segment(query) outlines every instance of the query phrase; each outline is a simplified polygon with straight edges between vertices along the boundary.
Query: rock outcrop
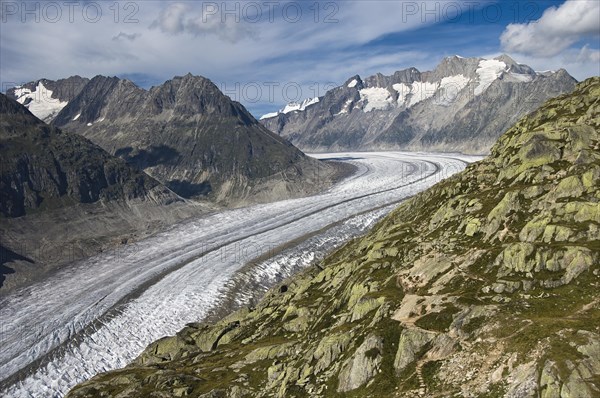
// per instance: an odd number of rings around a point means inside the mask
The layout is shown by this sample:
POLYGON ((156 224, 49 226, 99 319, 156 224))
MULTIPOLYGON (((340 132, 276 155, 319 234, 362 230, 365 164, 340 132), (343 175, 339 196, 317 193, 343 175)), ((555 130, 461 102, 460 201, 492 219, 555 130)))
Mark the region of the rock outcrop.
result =
POLYGON ((124 369, 102 374, 74 388, 67 397, 339 397, 429 397, 450 396, 473 397, 596 397, 600 395, 600 297, 600 101, 600 78, 593 78, 579 84, 573 93, 553 99, 509 129, 492 149, 491 156, 404 203, 370 233, 345 245, 320 263, 285 282, 287 289, 272 289, 255 308, 243 309, 214 324, 191 324, 177 334, 154 343, 132 364, 124 369))
POLYGON ((379 74, 363 79, 359 76, 352 77, 343 85, 329 91, 323 96, 301 106, 289 106, 278 113, 265 115, 261 121, 266 127, 286 138, 301 149, 313 151, 348 150, 380 150, 399 149, 453 151, 472 153, 487 153, 499 136, 523 116, 539 107, 546 99, 572 91, 577 81, 564 70, 553 72, 536 72, 526 65, 519 64, 505 54, 494 59, 450 57, 444 59, 433 71, 421 72, 414 67, 399 71, 390 76, 379 74))

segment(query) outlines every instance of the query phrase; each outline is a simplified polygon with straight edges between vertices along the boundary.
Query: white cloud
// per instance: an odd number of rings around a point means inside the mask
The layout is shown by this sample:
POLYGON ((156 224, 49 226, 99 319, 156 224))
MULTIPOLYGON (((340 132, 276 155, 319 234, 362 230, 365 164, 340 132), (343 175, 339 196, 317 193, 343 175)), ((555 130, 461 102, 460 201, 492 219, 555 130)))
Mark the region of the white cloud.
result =
POLYGON ((203 3, 201 8, 191 6, 190 3, 185 4, 181 3, 170 3, 159 14, 158 18, 150 25, 151 29, 159 28, 162 32, 174 35, 181 34, 191 34, 197 36, 214 35, 220 39, 231 43, 235 43, 246 38, 257 39, 257 31, 254 26, 243 18, 242 8, 236 2, 237 7, 231 14, 227 15, 218 8, 222 7, 217 3, 203 3))
POLYGON ((540 57, 552 57, 562 52, 583 38, 589 36, 600 37, 600 0, 569 0, 558 7, 551 7, 547 9, 539 20, 523 24, 511 24, 507 26, 500 39, 503 49, 508 52, 524 54, 540 57))
MULTIPOLYGON (((321 2, 318 14, 314 11, 314 2, 291 2, 303 6, 302 18, 294 23, 292 7, 285 13, 285 2, 277 2, 272 21, 266 8, 258 23, 246 20, 252 10, 243 8, 245 4, 265 4, 269 2, 241 2, 240 22, 228 15, 222 24, 223 12, 214 13, 202 6, 208 4, 223 6, 223 2, 158 1, 136 2, 137 8, 124 8, 128 3, 121 2, 120 14, 115 14, 112 2, 92 2, 102 7, 102 18, 94 24, 82 17, 82 4, 74 8, 74 22, 68 21, 69 11, 65 6, 62 20, 50 22, 44 19, 43 1, 27 3, 28 10, 38 8, 42 20, 36 21, 31 17, 22 22, 19 11, 3 22, 0 38, 0 64, 3 82, 21 82, 45 77, 55 79, 76 74, 91 77, 97 74, 112 75, 144 73, 164 80, 190 72, 208 77, 216 81, 254 81, 262 79, 284 83, 289 75, 294 75, 295 81, 333 81, 344 71, 344 77, 370 69, 367 65, 376 63, 390 70, 410 65, 411 58, 400 58, 402 51, 397 49, 388 54, 379 54, 359 47, 386 34, 411 30, 433 24, 436 19, 405 6, 422 3, 372 0, 366 1, 321 2), (327 8, 328 3, 338 5, 327 8), (388 63, 381 57, 390 58, 388 63)), ((435 3, 443 11, 442 4, 458 4, 450 0, 435 3)))
POLYGON ((589 45, 585 45, 579 52, 575 60, 579 63, 595 63, 598 67, 600 73, 600 50, 590 49, 589 45))
POLYGON ((185 16, 190 10, 190 6, 183 3, 172 3, 160 11, 157 19, 152 22, 150 28, 159 28, 162 32, 172 34, 178 34, 184 32, 185 28, 185 16))
POLYGON ((133 41, 142 35, 139 33, 135 33, 129 34, 124 32, 120 32, 120 33, 112 38, 113 41, 117 41, 125 39, 131 41, 133 41))

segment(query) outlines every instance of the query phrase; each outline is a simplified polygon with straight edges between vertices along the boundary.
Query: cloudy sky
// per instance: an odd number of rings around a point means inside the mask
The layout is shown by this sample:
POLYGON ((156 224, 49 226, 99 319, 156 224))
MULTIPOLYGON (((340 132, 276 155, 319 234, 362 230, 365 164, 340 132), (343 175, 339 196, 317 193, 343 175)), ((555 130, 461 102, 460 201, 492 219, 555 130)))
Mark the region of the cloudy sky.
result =
POLYGON ((323 95, 328 88, 341 84, 355 74, 366 76, 379 72, 386 74, 412 66, 424 71, 434 68, 443 57, 456 54, 466 57, 491 57, 505 53, 537 70, 552 70, 564 68, 579 80, 600 74, 600 0, 541 1, 483 0, 453 1, 376 1, 195 1, 16 1, 0 0, 0 77, 3 91, 13 85, 41 78, 55 79, 77 74, 82 76, 115 75, 129 79, 146 88, 159 84, 172 77, 190 72, 210 78, 229 96, 243 103, 257 116, 281 108, 286 102, 323 95))

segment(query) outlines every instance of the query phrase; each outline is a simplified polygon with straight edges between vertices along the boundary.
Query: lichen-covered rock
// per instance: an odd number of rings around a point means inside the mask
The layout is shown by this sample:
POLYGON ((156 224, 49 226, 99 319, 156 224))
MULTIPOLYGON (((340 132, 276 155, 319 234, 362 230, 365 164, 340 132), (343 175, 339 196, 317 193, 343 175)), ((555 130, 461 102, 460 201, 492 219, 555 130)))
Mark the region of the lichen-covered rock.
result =
POLYGON ((552 217, 546 214, 547 215, 539 215, 535 217, 527 223, 519 233, 519 239, 523 242, 534 242, 538 240, 544 233, 548 224, 552 221, 552 217))
POLYGON ((315 372, 320 372, 328 368, 333 362, 337 360, 340 356, 348 347, 351 341, 351 336, 347 334, 343 334, 339 335, 333 335, 324 337, 319 343, 312 357, 317 360, 315 367, 315 372))
POLYGON ((357 302, 352 309, 352 312, 350 322, 354 322, 360 320, 369 313, 379 308, 385 302, 385 298, 381 297, 376 299, 372 298, 364 298, 357 302))
POLYGON ((510 213, 516 210, 519 206, 519 197, 520 193, 517 191, 509 191, 488 215, 487 219, 486 238, 487 239, 493 235, 507 218, 510 213))
POLYGON ((540 394, 542 398, 560 398, 561 383, 556 366, 555 362, 551 361, 546 361, 542 370, 539 385, 540 383, 541 394, 540 394))
POLYGON ((503 268, 511 271, 528 273, 533 271, 536 264, 534 258, 535 246, 528 243, 514 243, 507 246, 501 254, 496 259, 496 264, 503 268))
POLYGON ((342 367, 339 378, 338 392, 345 392, 357 389, 372 379, 379 371, 382 362, 383 340, 377 336, 368 336, 365 340, 355 352, 353 356, 346 361, 342 367))
POLYGON ((416 360, 418 354, 422 351, 424 347, 434 339, 436 335, 435 333, 419 329, 407 329, 402 332, 398 346, 398 350, 395 357, 394 363, 394 367, 398 373, 403 371, 405 368, 416 360))
POLYGON ((580 197, 584 192, 585 188, 578 176, 569 176, 569 177, 562 179, 556 187, 551 193, 551 197, 557 199, 566 198, 564 197, 576 198, 580 197))
POLYGON ((473 237, 476 233, 480 231, 482 224, 481 225, 481 220, 478 218, 477 218, 470 219, 465 228, 465 234, 470 237, 473 237))
POLYGON ((528 362, 518 366, 509 374, 508 379, 509 387, 504 396, 506 398, 533 398, 537 396, 538 388, 538 375, 535 362, 528 362))

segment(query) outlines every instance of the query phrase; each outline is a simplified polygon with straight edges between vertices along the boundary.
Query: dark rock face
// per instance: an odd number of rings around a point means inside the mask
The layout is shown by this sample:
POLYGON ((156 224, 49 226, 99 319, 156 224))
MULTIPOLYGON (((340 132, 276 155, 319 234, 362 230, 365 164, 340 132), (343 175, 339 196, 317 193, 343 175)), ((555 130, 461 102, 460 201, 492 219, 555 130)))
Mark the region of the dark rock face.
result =
POLYGON ((242 105, 229 99, 209 80, 189 74, 182 77, 177 77, 147 91, 135 86, 132 82, 112 77, 97 76, 63 109, 53 122, 54 125, 85 136, 109 152, 125 159, 184 196, 192 197, 208 195, 217 202, 228 203, 243 200, 278 185, 279 196, 308 193, 317 189, 322 182, 315 178, 318 168, 326 171, 319 176, 327 175, 328 166, 307 157, 285 140, 269 131, 255 120, 242 105))
POLYGON ((56 208, 81 203, 93 203, 99 201, 125 201, 133 199, 148 199, 152 190, 162 190, 164 195, 176 201, 177 196, 169 192, 155 180, 143 173, 127 165, 124 161, 109 154, 83 137, 63 132, 55 127, 50 127, 34 117, 29 111, 15 101, 0 94, 0 150, 2 161, 2 168, 0 172, 0 211, 6 217, 18 217, 39 210, 56 208))
POLYGON ((504 54, 493 60, 453 57, 445 58, 434 71, 421 72, 412 67, 389 76, 379 74, 363 79, 355 75, 343 85, 330 91, 315 104, 309 106, 303 111, 296 111, 260 120, 267 128, 288 139, 301 149, 314 151, 399 149, 457 151, 476 153, 486 153, 498 137, 521 117, 537 108, 547 99, 573 90, 577 82, 565 71, 537 73, 527 66, 519 64, 504 54))

